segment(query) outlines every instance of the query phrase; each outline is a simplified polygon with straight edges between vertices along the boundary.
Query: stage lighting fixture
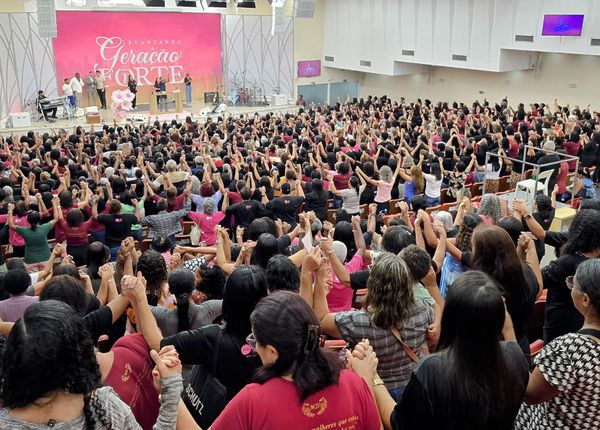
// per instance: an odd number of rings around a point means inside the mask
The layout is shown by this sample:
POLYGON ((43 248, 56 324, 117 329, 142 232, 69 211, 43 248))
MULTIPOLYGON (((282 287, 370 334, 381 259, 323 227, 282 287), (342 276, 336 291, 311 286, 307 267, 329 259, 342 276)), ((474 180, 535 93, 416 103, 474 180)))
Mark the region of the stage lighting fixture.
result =
POLYGON ((177 0, 176 2, 176 6, 179 7, 196 7, 197 3, 196 0, 177 0))
POLYGON ((239 8, 256 8, 256 4, 254 0, 250 1, 243 1, 237 0, 236 2, 236 6, 239 8))
POLYGON ((227 1, 214 1, 210 0, 209 2, 208 0, 208 7, 222 8, 226 8, 227 6, 227 1))
POLYGON ((143 0, 146 6, 149 7, 165 7, 165 1, 163 0, 143 0))

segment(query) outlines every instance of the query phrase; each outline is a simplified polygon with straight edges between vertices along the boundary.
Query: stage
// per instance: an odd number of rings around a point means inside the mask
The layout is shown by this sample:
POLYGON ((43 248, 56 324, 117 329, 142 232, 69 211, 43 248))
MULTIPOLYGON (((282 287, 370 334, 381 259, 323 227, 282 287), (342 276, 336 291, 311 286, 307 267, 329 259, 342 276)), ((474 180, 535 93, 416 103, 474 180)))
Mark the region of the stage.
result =
MULTIPOLYGON (((169 112, 151 116, 148 110, 133 110, 129 112, 129 119, 116 121, 118 125, 131 124, 131 120, 136 124, 148 123, 148 117, 153 122, 157 119, 161 122, 169 122, 174 119, 182 122, 187 116, 191 116, 194 121, 205 122, 207 116, 215 120, 220 116, 223 117, 244 114, 255 114, 253 113, 265 114, 269 112, 297 112, 298 106, 292 105, 270 106, 240 106, 226 107, 225 112, 217 113, 210 113, 206 116, 201 115, 201 111, 208 109, 213 110, 215 105, 207 105, 200 101, 196 101, 191 106, 185 105, 182 113, 169 112)), ((35 122, 33 117, 31 126, 24 127, 4 128, 0 128, 0 134, 5 136, 15 134, 20 135, 31 131, 44 133, 45 132, 57 131, 60 129, 71 129, 78 126, 83 126, 85 130, 89 130, 91 125, 87 124, 85 116, 69 119, 58 119, 53 122, 45 122, 43 119, 35 122)), ((94 125, 95 129, 102 128, 103 124, 114 124, 114 118, 111 110, 105 110, 99 109, 102 123, 94 125)))

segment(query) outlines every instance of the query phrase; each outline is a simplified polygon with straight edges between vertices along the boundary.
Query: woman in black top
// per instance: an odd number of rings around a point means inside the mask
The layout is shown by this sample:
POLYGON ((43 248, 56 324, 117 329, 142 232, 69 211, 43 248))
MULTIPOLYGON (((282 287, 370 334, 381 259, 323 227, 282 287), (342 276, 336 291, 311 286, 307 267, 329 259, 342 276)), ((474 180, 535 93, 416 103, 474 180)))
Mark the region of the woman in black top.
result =
POLYGON ((567 333, 577 331, 583 323, 583 318, 574 306, 570 291, 565 282, 567 277, 574 275, 580 263, 590 258, 596 258, 600 256, 600 211, 589 209, 582 209, 576 215, 569 229, 567 242, 562 246, 560 257, 549 264, 542 269, 543 282, 548 291, 545 308, 544 339, 545 345, 557 337, 567 333))
POLYGON ((328 193, 323 188, 323 182, 319 179, 313 179, 311 182, 311 192, 305 195, 304 211, 307 212, 314 211, 317 218, 323 222, 327 220, 328 198, 328 193))
POLYGON ((441 334, 438 346, 439 352, 422 359, 414 372, 399 404, 395 403, 376 373, 377 361, 371 346, 361 341, 351 358, 351 368, 372 387, 385 428, 397 430, 402 429, 431 428, 449 430, 467 429, 474 430, 507 430, 511 429, 526 390, 528 379, 528 364, 515 341, 512 325, 501 295, 493 280, 482 272, 471 271, 458 278, 448 291, 441 323, 441 334))
MULTIPOLYGON (((214 348, 218 347, 219 359, 216 368, 216 377, 226 388, 226 401, 228 402, 251 380, 254 370, 261 366, 261 360, 246 343, 246 338, 251 332, 250 316, 259 300, 267 295, 267 285, 264 271, 256 266, 242 266, 234 271, 227 280, 223 296, 222 312, 225 325, 220 327, 212 325, 193 330, 182 332, 161 340, 161 346, 174 345, 183 364, 201 365, 206 369, 212 369, 214 348), (220 336, 220 344, 215 344, 220 336)), ((181 396, 193 416, 197 415, 195 396, 202 391, 202 380, 196 379, 198 372, 193 369, 189 383, 181 396)), ((211 411, 216 417, 220 411, 211 411)))
POLYGON ((132 108, 136 110, 137 94, 137 83, 132 74, 131 76, 131 73, 128 77, 128 83, 127 83, 129 91, 134 94, 134 97, 132 101, 132 108))

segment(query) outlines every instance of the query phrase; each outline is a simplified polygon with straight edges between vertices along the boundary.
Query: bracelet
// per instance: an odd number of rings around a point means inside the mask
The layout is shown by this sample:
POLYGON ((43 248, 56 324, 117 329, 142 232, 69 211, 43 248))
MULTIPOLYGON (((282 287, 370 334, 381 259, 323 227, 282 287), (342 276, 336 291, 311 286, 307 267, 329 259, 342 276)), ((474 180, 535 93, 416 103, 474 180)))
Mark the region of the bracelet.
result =
POLYGON ((381 385, 385 385, 384 381, 380 378, 377 378, 373 379, 373 387, 376 387, 381 385))
POLYGON ((221 241, 216 241, 216 244, 222 244, 223 242, 223 240, 219 240, 221 241))

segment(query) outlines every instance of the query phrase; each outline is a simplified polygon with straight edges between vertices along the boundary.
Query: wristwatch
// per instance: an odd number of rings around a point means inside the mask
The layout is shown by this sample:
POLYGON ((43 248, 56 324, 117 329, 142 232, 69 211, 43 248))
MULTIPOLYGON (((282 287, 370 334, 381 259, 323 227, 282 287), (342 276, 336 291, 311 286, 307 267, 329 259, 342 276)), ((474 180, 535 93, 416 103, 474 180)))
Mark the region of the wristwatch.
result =
POLYGON ((380 378, 374 378, 373 381, 373 387, 379 386, 380 385, 384 385, 384 381, 380 378))

